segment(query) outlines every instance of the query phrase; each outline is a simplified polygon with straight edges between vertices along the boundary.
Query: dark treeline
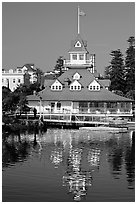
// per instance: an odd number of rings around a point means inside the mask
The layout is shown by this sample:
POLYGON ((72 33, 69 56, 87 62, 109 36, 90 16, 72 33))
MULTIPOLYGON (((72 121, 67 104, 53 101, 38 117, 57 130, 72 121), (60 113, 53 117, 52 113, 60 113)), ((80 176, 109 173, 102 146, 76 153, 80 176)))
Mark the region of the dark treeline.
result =
POLYGON ((127 39, 128 45, 128 47, 125 53, 126 54, 125 59, 120 49, 115 50, 111 51, 110 55, 111 57, 111 61, 109 65, 105 68, 105 78, 106 78, 110 79, 111 83, 110 88, 109 86, 110 91, 114 91, 115 93, 128 98, 135 100, 135 38, 133 37, 129 37, 128 41, 127 39))

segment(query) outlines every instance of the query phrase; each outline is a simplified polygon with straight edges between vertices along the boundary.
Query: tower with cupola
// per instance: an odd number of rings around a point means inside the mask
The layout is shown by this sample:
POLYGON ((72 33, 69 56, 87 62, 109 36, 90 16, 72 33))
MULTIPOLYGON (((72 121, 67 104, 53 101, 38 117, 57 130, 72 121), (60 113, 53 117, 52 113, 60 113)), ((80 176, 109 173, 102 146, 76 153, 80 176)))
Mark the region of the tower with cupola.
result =
POLYGON ((85 13, 79 10, 79 6, 78 8, 78 31, 77 36, 75 40, 71 41, 71 47, 68 53, 69 53, 69 58, 68 60, 64 60, 64 66, 66 69, 69 68, 85 68, 89 69, 93 74, 95 71, 95 54, 89 54, 88 50, 87 49, 87 41, 86 41, 81 38, 80 31, 80 16, 86 15, 85 14, 85 13))

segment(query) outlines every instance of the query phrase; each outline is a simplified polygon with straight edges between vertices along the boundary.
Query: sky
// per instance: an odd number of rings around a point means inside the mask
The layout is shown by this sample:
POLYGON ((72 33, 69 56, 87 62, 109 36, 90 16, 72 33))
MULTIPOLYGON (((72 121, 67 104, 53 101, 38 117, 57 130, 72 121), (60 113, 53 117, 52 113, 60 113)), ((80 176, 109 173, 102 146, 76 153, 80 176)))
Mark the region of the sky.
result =
POLYGON ((53 70, 59 56, 63 56, 65 59, 69 59, 68 52, 71 45, 71 40, 75 40, 77 33, 77 10, 78 4, 80 8, 87 16, 80 16, 80 34, 83 40, 87 40, 87 48, 90 54, 96 54, 96 68, 99 73, 103 74, 105 66, 108 66, 111 60, 110 54, 112 50, 120 49, 124 56, 128 45, 127 39, 128 40, 130 36, 135 36, 135 2, 3 2, 2 5, 2 69, 15 69, 22 66, 27 63, 33 63, 35 67, 39 68, 45 72, 53 70))

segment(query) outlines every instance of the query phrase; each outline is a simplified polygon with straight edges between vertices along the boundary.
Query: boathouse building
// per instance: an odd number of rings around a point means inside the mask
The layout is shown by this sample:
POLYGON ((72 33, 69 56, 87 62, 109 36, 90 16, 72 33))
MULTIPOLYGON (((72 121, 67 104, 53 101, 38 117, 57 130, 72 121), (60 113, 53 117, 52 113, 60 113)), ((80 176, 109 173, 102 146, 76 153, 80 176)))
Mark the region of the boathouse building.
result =
POLYGON ((64 66, 66 71, 60 76, 56 79, 47 83, 45 89, 38 93, 33 95, 28 96, 28 102, 29 106, 33 108, 35 107, 40 115, 42 115, 44 120, 57 121, 73 121, 71 120, 80 121, 99 121, 104 119, 107 117, 132 117, 132 100, 115 94, 107 89, 105 86, 104 81, 98 78, 96 75, 97 72, 95 66, 95 55, 88 52, 87 47, 87 42, 82 39, 79 33, 76 38, 71 44, 71 47, 69 51, 69 59, 64 61, 64 66))

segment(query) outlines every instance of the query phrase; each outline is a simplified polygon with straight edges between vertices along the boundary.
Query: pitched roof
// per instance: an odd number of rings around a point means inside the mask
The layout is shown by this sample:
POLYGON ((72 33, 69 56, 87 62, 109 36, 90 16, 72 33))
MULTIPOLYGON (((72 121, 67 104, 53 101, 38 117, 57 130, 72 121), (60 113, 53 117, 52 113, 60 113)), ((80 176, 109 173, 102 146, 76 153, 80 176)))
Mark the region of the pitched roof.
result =
POLYGON ((26 64, 24 65, 28 70, 29 71, 33 71, 31 72, 35 71, 34 66, 34 64, 26 64))
POLYGON ((86 49, 87 45, 86 41, 83 41, 83 40, 80 35, 81 34, 78 34, 75 40, 71 42, 71 47, 69 51, 70 52, 74 52, 83 51, 87 53, 88 53, 87 48, 86 49), (75 47, 75 44, 79 41, 81 43, 81 47, 75 47))
POLYGON ((100 79, 98 80, 103 86, 107 87, 105 86, 109 87, 111 82, 109 79, 100 79))
MULTIPOLYGON (((59 77, 58 78, 58 79, 61 83, 65 85, 65 88, 61 89, 63 90, 55 91, 51 90, 50 87, 48 87, 40 92, 39 93, 41 96, 43 100, 50 101, 118 101, 132 101, 132 100, 115 94, 105 89, 104 85, 99 91, 89 91, 87 87, 91 82, 95 80, 100 83, 100 81, 96 80, 93 75, 92 73, 85 69, 70 69, 67 71, 59 77), (68 84, 66 82, 68 78, 71 82, 75 80, 73 80, 73 76, 77 71, 82 77, 78 80, 82 85, 82 89, 79 91, 71 91, 69 88, 68 84)), ((34 95, 32 98, 31 94, 29 97, 28 95, 28 100, 34 100, 34 95)), ((51 81, 50 84, 51 86, 51 81)))
POLYGON ((36 71, 35 67, 34 69, 34 64, 26 64, 24 65, 22 66, 24 67, 17 67, 17 69, 23 69, 21 68, 26 67, 27 69, 27 71, 32 72, 36 71))
POLYGON ((86 86, 95 79, 93 75, 92 76, 91 72, 86 69, 82 68, 72 68, 74 69, 70 69, 64 73, 59 77, 58 76, 59 81, 63 83, 64 82, 66 81, 64 80, 68 78, 72 83, 74 81, 73 77, 75 73, 77 73, 81 76, 79 80, 78 80, 84 87, 86 86))
MULTIPOLYGON (((42 98, 42 100, 49 101, 118 101, 116 102, 125 101, 131 101, 133 100, 123 97, 122 97, 113 93, 109 91, 104 88, 103 88, 99 91, 90 91, 87 89, 83 89, 80 91, 70 91, 69 88, 66 88, 61 91, 52 91, 49 89, 44 90, 40 92, 40 94, 42 98)), ((32 101, 33 100, 38 100, 38 98, 33 95, 29 95, 31 96, 28 96, 28 100, 32 101)))

